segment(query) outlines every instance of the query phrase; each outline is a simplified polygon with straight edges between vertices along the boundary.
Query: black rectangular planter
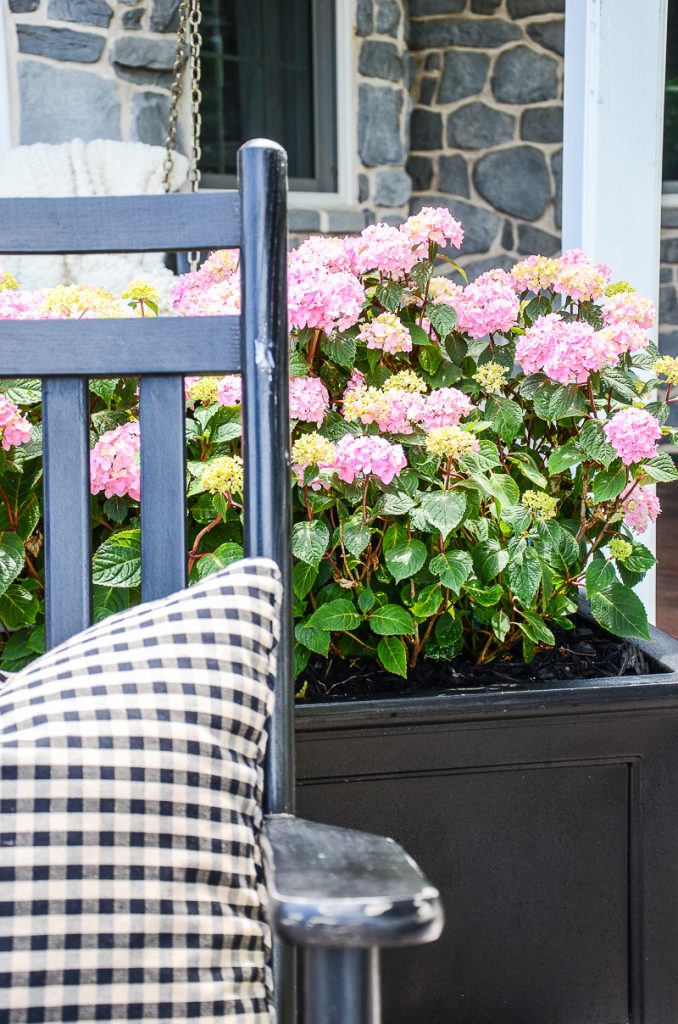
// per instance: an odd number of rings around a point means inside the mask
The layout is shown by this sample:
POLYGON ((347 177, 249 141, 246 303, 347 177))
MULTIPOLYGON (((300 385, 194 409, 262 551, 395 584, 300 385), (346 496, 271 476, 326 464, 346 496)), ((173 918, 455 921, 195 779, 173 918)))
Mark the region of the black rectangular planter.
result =
POLYGON ((384 1022, 394 1024, 678 1024, 678 641, 654 629, 652 644, 641 644, 664 674, 562 683, 508 691, 445 692, 438 695, 298 707, 296 716, 299 813, 305 817, 390 835, 403 844, 443 894, 447 921, 443 936, 434 946, 384 953, 384 1022))

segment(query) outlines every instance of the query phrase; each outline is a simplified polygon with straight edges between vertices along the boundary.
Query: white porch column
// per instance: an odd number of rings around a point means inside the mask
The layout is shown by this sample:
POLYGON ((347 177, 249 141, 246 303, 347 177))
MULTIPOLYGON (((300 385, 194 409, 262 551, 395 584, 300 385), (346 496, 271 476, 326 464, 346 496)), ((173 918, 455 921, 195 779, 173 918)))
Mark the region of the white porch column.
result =
MULTIPOLYGON (((565 34, 563 196, 563 248, 581 247, 596 261, 609 264, 616 279, 626 279, 658 304, 662 140, 667 8, 665 0, 566 0, 565 34)), ((655 622, 655 575, 653 571, 637 590, 655 622)), ((648 530, 642 541, 655 550, 656 536, 648 530)))
POLYGON ((11 112, 11 104, 9 84, 9 72, 10 62, 6 36, 7 28, 5 23, 7 6, 3 4, 0 14, 0 153, 7 151, 11 146, 11 125, 12 121, 11 112))

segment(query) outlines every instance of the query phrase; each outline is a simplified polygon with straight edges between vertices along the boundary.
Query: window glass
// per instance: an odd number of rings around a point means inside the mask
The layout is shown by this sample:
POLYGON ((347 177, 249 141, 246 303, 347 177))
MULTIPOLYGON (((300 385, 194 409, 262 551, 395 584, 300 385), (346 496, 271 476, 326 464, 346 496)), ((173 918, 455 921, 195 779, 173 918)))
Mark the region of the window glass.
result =
POLYGON ((280 143, 288 152, 291 187, 329 191, 336 187, 335 159, 334 72, 332 18, 332 4, 322 0, 203 0, 202 103, 201 110, 203 119, 201 168, 206 179, 236 175, 237 149, 247 139, 266 136, 280 143))

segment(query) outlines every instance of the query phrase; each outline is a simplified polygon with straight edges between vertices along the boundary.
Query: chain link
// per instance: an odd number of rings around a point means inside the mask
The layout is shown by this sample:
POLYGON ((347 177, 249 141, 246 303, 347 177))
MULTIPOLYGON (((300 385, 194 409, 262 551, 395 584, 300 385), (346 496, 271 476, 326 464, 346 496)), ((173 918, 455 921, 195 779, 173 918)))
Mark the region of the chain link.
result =
MULTIPOLYGON (((190 191, 197 192, 200 182, 201 138, 202 122, 200 109, 202 100, 201 83, 201 51, 202 47, 201 24, 201 13, 199 0, 181 0, 179 7, 179 20, 175 61, 173 70, 174 76, 171 93, 165 160, 163 166, 163 185, 165 193, 170 192, 183 79, 187 58, 190 70, 191 145, 188 178, 190 191)), ((189 252, 188 259, 190 270, 196 270, 199 262, 199 252, 189 252)))

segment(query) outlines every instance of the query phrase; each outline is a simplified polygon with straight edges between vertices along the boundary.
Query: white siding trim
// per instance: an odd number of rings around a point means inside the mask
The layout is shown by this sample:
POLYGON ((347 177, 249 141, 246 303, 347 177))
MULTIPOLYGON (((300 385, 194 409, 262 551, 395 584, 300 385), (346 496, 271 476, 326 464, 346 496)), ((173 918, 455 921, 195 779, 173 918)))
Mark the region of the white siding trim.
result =
MULTIPOLYGON (((638 290, 658 302, 660 222, 662 199, 661 165, 666 39, 667 0, 643 0, 641 13, 637 0, 566 0, 563 196, 563 248, 583 247, 594 260, 609 264, 615 278, 629 279, 638 290)), ((651 572, 638 589, 653 622, 655 618, 656 576, 651 572)), ((657 541, 653 530, 642 541, 654 550, 657 541)))

